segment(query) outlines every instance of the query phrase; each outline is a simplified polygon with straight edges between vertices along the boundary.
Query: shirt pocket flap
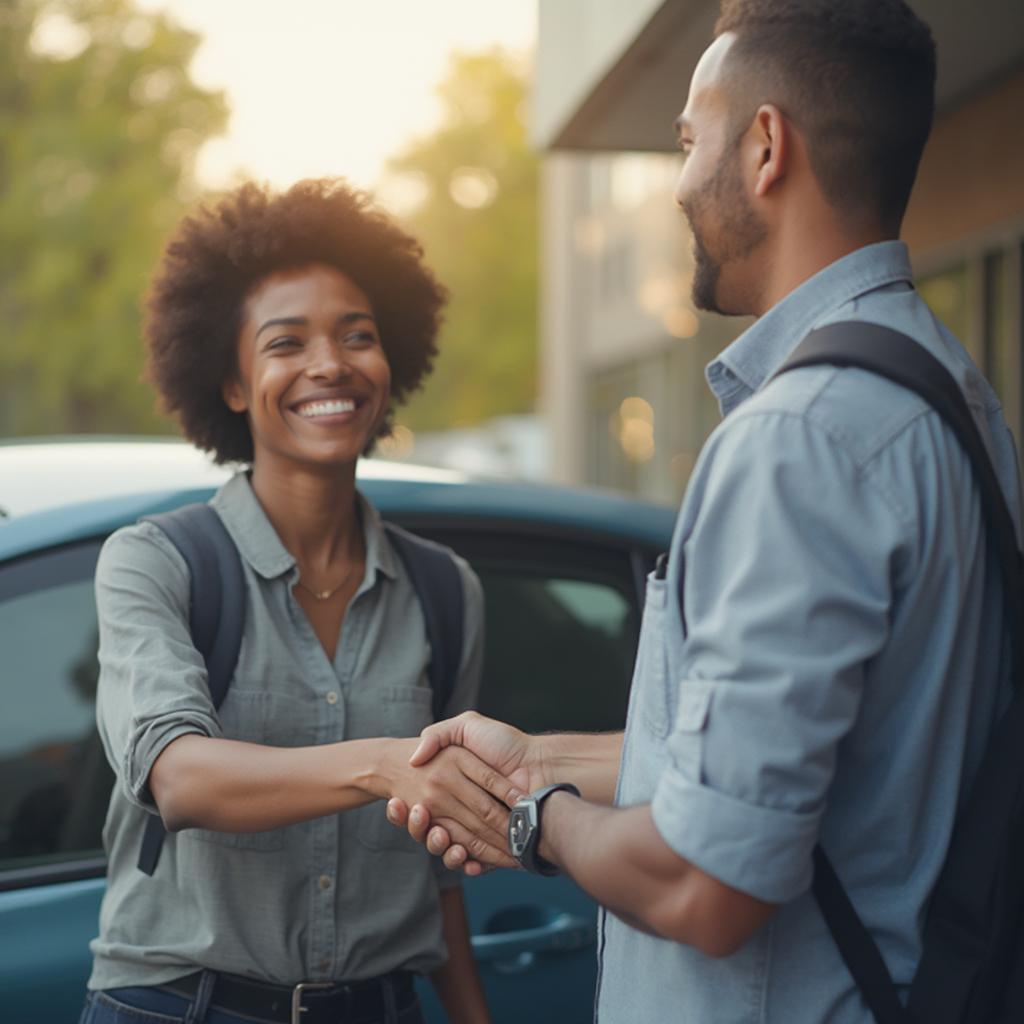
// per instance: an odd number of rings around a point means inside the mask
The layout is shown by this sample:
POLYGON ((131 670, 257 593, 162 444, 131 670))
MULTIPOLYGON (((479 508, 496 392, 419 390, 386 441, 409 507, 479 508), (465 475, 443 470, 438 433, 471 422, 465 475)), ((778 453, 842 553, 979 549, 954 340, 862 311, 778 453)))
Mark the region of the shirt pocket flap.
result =
POLYGON ((698 733, 703 731, 707 722, 712 693, 711 685, 707 681, 687 679, 680 682, 678 703, 675 726, 676 731, 686 733, 698 733))

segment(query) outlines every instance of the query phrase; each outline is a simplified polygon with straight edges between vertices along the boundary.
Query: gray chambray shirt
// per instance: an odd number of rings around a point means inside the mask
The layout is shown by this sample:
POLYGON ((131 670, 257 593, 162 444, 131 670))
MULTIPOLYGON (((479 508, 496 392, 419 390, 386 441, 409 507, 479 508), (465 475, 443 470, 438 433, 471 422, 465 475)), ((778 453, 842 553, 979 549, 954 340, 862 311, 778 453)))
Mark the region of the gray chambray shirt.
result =
MULTIPOLYGON (((117 778, 104 831, 109 867, 90 989, 160 984, 204 967, 280 983, 373 977, 398 968, 428 973, 446 960, 439 909, 439 889, 459 882, 405 834, 387 823, 382 802, 274 830, 246 835, 189 829, 168 836, 154 877, 145 876, 136 866, 144 821, 155 809, 146 782, 155 759, 171 741, 187 732, 278 746, 314 745, 375 736, 415 736, 431 719, 431 692, 426 675, 429 647, 418 599, 374 509, 361 498, 367 572, 347 612, 333 663, 329 661, 291 590, 299 572, 256 499, 246 474, 236 475, 211 500, 241 553, 247 589, 244 633, 236 672, 219 712, 211 706, 204 665, 188 631, 189 579, 182 557, 157 527, 146 522, 119 530, 105 543, 96 572, 101 668, 97 706, 99 731, 117 778)), ((465 598, 465 638, 459 677, 445 714, 455 714, 471 706, 476 698, 483 656, 483 589, 466 563, 459 559, 465 598)))

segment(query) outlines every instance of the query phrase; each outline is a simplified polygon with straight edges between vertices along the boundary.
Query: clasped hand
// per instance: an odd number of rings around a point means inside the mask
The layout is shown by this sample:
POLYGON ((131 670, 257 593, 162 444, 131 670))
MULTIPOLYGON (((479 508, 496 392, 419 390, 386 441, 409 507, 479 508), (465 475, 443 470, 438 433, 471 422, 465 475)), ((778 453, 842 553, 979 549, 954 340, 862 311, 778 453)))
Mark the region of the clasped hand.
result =
MULTIPOLYGON (((426 727, 408 765, 414 770, 453 757, 457 763, 468 757, 475 783, 510 807, 523 795, 543 786, 543 767, 539 744, 531 737, 517 729, 474 712, 466 712, 461 716, 426 727)), ((493 816, 451 814, 446 811, 442 800, 427 794, 421 799, 405 799, 396 791, 386 808, 387 820, 397 827, 405 827, 413 838, 424 844, 430 852, 441 856, 446 867, 475 876, 490 867, 516 865, 507 852, 507 811, 502 815, 500 831, 493 826, 493 816)))

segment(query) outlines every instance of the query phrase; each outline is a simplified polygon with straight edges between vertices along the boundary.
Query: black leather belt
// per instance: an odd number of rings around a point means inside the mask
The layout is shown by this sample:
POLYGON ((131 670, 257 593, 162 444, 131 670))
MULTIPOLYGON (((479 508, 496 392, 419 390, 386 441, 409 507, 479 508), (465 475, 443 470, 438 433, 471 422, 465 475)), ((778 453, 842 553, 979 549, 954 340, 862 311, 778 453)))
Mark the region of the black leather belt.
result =
MULTIPOLYGON (((400 1010, 408 1006, 414 999, 413 973, 405 971, 398 971, 375 978, 348 983, 321 983, 307 982, 292 986, 280 986, 256 981, 232 974, 217 973, 209 1006, 234 1014, 243 1015, 261 1021, 289 1024, 301 1020, 301 1024, 343 1024, 365 1020, 384 1019, 387 1006, 385 992, 389 987, 393 993, 394 1005, 400 1010)), ((157 987, 162 990, 190 999, 196 996, 203 973, 198 972, 157 987)))

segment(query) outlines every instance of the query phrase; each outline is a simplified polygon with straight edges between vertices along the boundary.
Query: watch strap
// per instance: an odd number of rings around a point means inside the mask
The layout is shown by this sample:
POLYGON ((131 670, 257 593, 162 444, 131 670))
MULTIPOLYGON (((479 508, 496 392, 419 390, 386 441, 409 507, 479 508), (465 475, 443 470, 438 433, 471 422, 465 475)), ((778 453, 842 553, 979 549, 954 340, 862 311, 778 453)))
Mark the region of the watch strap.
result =
POLYGON ((557 866, 541 857, 538 852, 541 835, 543 805, 547 798, 557 791, 564 790, 576 796, 580 795, 578 788, 570 783, 564 782, 549 785, 541 788, 528 796, 525 802, 534 805, 535 825, 519 860, 523 867, 532 872, 546 876, 556 875, 560 872, 557 866))

